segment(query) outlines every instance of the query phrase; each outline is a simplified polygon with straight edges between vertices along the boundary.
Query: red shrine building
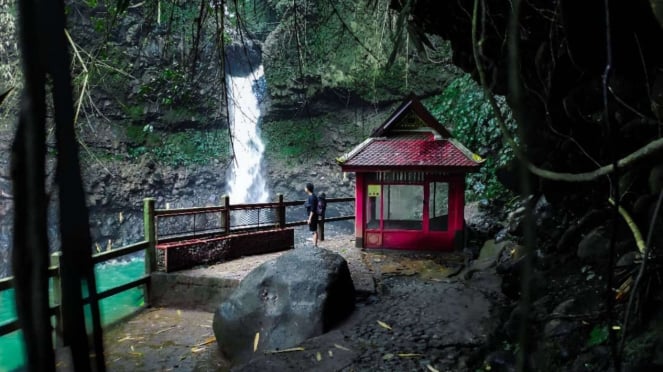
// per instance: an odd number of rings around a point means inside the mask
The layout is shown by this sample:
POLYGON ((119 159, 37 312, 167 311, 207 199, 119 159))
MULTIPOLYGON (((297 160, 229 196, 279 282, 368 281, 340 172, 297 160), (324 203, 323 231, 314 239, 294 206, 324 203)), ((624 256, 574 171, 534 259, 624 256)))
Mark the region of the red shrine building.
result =
POLYGON ((449 131, 434 118, 416 98, 409 98, 379 127, 363 142, 337 160, 344 172, 356 172, 355 234, 357 247, 387 249, 428 250, 452 250, 463 245, 465 174, 478 171, 483 160, 452 137, 449 131))

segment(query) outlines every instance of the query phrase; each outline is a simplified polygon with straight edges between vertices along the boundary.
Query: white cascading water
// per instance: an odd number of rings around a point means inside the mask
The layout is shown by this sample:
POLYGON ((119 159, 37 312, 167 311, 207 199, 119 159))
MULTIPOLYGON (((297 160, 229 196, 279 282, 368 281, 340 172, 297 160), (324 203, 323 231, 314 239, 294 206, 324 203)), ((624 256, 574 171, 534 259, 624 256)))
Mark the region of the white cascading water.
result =
POLYGON ((247 76, 228 76, 227 80, 230 122, 234 151, 234 155, 228 180, 228 192, 231 204, 260 203, 269 201, 269 195, 263 175, 262 164, 262 159, 264 151, 264 145, 260 137, 259 122, 260 116, 259 101, 258 97, 261 81, 264 77, 263 65, 260 65, 257 69, 247 76))

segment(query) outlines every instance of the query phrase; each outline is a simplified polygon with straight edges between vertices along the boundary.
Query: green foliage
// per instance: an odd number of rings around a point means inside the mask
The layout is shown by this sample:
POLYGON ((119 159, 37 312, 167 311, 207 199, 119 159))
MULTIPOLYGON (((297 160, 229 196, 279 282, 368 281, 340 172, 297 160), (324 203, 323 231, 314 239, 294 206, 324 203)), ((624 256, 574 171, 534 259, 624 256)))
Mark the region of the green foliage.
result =
POLYGON ((594 346, 602 344, 608 339, 609 333, 608 327, 605 325, 595 325, 592 329, 589 335, 587 342, 588 347, 594 346))
MULTIPOLYGON (((505 165, 513 158, 512 149, 507 145, 502 143, 502 135, 491 107, 479 86, 473 81, 469 75, 463 75, 456 78, 446 87, 442 93, 424 101, 424 103, 433 116, 450 129, 458 140, 471 150, 477 153, 486 159, 479 173, 470 175, 468 180, 469 186, 467 192, 469 200, 484 198, 492 199, 504 196, 508 193, 495 177, 495 170, 505 165)), ((511 131, 515 131, 516 125, 503 98, 497 98, 507 118, 507 125, 511 131)))
POLYGON ((227 131, 223 130, 201 131, 189 130, 173 133, 156 133, 150 125, 143 126, 131 125, 126 128, 126 136, 130 143, 128 149, 129 159, 135 159, 147 156, 164 165, 187 165, 208 163, 213 159, 227 159, 230 150, 227 131))
POLYGON ((322 159, 330 160, 339 156, 338 147, 339 142, 345 143, 349 149, 356 144, 361 143, 366 137, 386 116, 380 116, 372 117, 359 123, 355 120, 350 119, 342 114, 338 113, 334 115, 325 115, 309 118, 305 117, 282 120, 269 121, 262 124, 262 137, 265 144, 265 155, 268 161, 275 161, 287 166, 294 164, 299 165, 322 159))
POLYGON ((271 6, 266 2, 251 0, 240 0, 227 5, 230 11, 234 13, 233 18, 242 21, 242 28, 244 28, 259 39, 264 40, 271 30, 273 26, 278 20, 277 15, 271 6))
POLYGON ((179 165, 202 164, 208 163, 213 159, 226 159, 229 152, 229 144, 226 130, 216 130, 211 132, 201 131, 188 131, 171 134, 164 138, 161 145, 152 150, 157 159, 166 164, 179 165))
POLYGON ((154 134, 151 126, 135 125, 131 124, 126 127, 125 132, 129 145, 133 147, 138 146, 146 145, 151 146, 155 145, 158 141, 158 136, 154 134))
POLYGON ((126 12, 130 4, 129 0, 117 0, 105 1, 100 5, 98 0, 84 0, 83 3, 88 7, 92 9, 98 9, 103 8, 104 16, 100 17, 92 16, 91 20, 95 31, 100 34, 105 34, 107 37, 111 30, 117 22, 118 18, 126 12))
POLYGON ((157 76, 147 83, 139 86, 139 96, 142 100, 147 101, 153 100, 156 98, 162 107, 165 108, 184 105, 189 103, 191 93, 188 87, 185 73, 182 68, 175 66, 172 68, 164 68, 157 76))
POLYGON ((144 114, 144 109, 142 105, 134 105, 130 106, 124 106, 123 109, 125 113, 133 123, 139 123, 142 121, 144 114))
POLYGON ((295 121, 286 120, 282 121, 277 121, 268 123, 262 127, 262 132, 266 147, 266 152, 273 152, 277 158, 292 160, 301 156, 316 143, 316 138, 311 127, 304 125, 307 123, 300 121, 295 121))
POLYGON ((655 354, 657 349, 660 348, 661 336, 663 333, 663 321, 656 319, 642 326, 641 331, 628 338, 624 348, 623 359, 624 363, 629 363, 638 362, 644 360, 651 360, 651 356, 655 354))
POLYGON ((171 109, 164 111, 161 120, 166 124, 175 124, 190 121, 195 121, 199 120, 199 114, 191 110, 185 108, 181 107, 175 107, 171 109))
MULTIPOLYGON (((210 17, 213 11, 206 0, 204 6, 206 7, 203 12, 203 19, 199 19, 200 15, 201 0, 195 1, 161 0, 160 5, 160 14, 157 10, 157 1, 150 2, 153 9, 155 20, 160 15, 159 21, 161 25, 166 31, 167 38, 166 43, 172 41, 171 33, 180 33, 182 45, 193 48, 195 35, 199 24, 203 25, 214 17, 210 17)), ((191 52, 187 50, 187 55, 191 52)))
POLYGON ((266 153, 271 153, 275 158, 286 161, 288 164, 293 163, 297 163, 313 151, 321 144, 322 146, 320 133, 323 131, 324 118, 312 118, 310 119, 276 121, 265 123, 262 127, 262 135, 265 142, 266 149, 266 153))
MULTIPOLYGON (((271 49, 265 59, 265 72, 273 95, 290 96, 289 88, 307 97, 330 88, 342 91, 352 91, 368 101, 375 102, 400 99, 411 91, 433 86, 442 74, 419 68, 423 59, 414 54, 412 44, 407 43, 398 49, 393 32, 393 21, 388 2, 379 1, 373 6, 350 0, 322 2, 284 1, 268 1, 275 13, 281 17, 279 26, 273 35, 278 35, 278 41, 271 43, 279 47, 271 49), (387 69, 389 59, 394 49, 398 51, 392 65, 387 69)), ((429 57, 437 59, 437 52, 430 51, 429 57)))

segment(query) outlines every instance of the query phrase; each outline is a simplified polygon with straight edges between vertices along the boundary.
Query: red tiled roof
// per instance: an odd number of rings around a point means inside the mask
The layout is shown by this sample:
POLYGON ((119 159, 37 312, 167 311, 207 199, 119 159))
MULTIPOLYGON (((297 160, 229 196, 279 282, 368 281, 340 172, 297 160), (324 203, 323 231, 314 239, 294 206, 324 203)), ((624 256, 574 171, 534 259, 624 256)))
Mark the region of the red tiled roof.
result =
POLYGON ((468 171, 478 167, 479 163, 466 156, 461 150, 448 140, 402 138, 375 138, 356 153, 352 155, 341 165, 346 170, 359 169, 376 169, 399 168, 415 169, 434 168, 463 168, 468 171))

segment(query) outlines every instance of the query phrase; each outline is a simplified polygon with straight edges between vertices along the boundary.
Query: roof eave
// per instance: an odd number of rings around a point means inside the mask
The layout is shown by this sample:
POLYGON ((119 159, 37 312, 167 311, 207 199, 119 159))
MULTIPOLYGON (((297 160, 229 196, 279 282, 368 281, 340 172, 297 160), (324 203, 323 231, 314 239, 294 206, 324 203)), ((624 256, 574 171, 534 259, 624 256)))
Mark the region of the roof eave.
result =
POLYGON ((365 165, 341 165, 343 172, 353 172, 358 173, 377 172, 399 171, 422 172, 426 172, 430 173, 437 172, 454 173, 452 174, 463 173, 477 173, 480 169, 480 164, 470 166, 412 166, 408 165, 404 166, 387 166, 365 165))
POLYGON ((337 158, 336 157, 336 162, 340 165, 342 166, 353 157, 372 142, 376 139, 375 138, 369 137, 361 143, 348 152, 337 158))
POLYGON ((423 105, 416 96, 410 95, 407 100, 402 103, 386 121, 372 132, 370 136, 373 137, 379 137, 383 135, 394 122, 401 118, 402 115, 410 108, 426 123, 427 127, 437 134, 439 136, 445 139, 453 137, 449 131, 436 119, 431 114, 423 105))

